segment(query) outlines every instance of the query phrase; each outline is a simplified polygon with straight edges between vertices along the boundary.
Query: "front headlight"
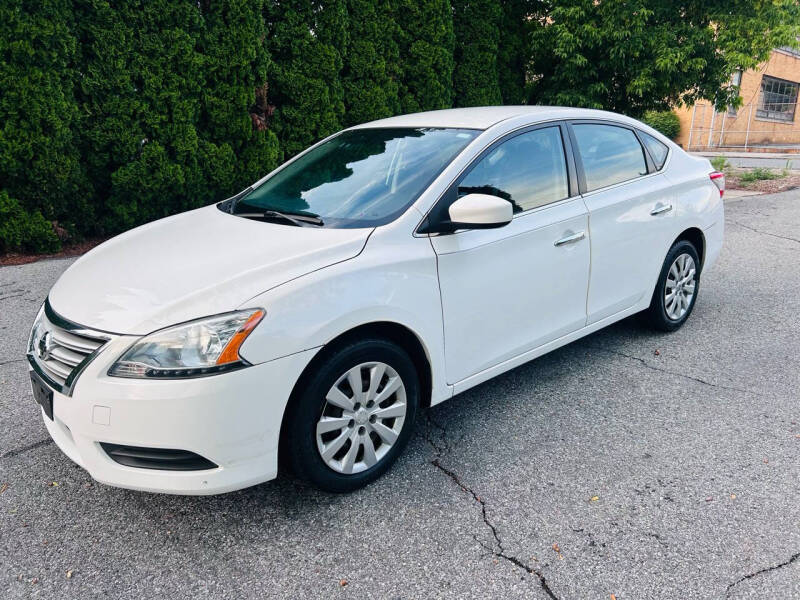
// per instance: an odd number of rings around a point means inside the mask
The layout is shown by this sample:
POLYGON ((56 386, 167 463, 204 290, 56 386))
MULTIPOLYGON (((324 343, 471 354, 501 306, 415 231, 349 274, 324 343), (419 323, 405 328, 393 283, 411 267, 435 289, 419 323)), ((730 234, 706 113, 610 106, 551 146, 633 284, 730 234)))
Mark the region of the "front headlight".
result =
POLYGON ((39 330, 42 324, 42 316, 44 312, 44 302, 38 312, 35 319, 30 332, 27 347, 27 353, 33 353, 34 349, 34 344, 39 338, 39 330))
POLYGON ((137 342, 122 355, 107 372, 110 376, 134 378, 176 378, 205 376, 248 365, 239 355, 239 348, 266 313, 260 309, 251 309, 197 320, 157 331, 146 336, 137 342))

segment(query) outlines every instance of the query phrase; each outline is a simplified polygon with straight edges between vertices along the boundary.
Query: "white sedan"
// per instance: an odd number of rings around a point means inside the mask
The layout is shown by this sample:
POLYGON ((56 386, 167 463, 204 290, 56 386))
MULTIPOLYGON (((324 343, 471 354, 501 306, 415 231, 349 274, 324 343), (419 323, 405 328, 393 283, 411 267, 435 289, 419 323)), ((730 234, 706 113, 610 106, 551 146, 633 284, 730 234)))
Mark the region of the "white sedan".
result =
POLYGON ((510 369, 642 310, 654 327, 669 332, 683 326, 696 302, 700 277, 716 260, 723 242, 723 178, 705 159, 691 157, 669 140, 637 120, 602 111, 544 107, 489 107, 448 110, 400 116, 353 127, 323 140, 234 197, 220 203, 159 220, 116 237, 77 260, 54 285, 33 326, 27 353, 33 390, 50 434, 62 451, 100 482, 133 489, 186 494, 218 494, 275 478, 281 463, 321 489, 339 492, 354 490, 384 474, 406 445, 419 412, 510 369))

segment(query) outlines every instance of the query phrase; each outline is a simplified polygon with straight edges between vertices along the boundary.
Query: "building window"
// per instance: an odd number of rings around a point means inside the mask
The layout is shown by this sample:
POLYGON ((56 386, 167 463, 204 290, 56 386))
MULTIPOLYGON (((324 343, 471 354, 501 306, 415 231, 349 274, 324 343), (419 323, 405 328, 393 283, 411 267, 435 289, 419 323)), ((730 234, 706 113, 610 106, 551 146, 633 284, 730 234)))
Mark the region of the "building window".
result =
MULTIPOLYGON (((742 74, 742 70, 737 70, 732 73, 731 80, 731 85, 739 88, 737 92, 741 89, 742 74)), ((738 115, 738 109, 732 104, 728 106, 727 111, 729 116, 734 117, 738 115)))
POLYGON ((798 94, 798 84, 791 82, 763 75, 761 86, 761 91, 756 116, 760 118, 793 122, 798 94))

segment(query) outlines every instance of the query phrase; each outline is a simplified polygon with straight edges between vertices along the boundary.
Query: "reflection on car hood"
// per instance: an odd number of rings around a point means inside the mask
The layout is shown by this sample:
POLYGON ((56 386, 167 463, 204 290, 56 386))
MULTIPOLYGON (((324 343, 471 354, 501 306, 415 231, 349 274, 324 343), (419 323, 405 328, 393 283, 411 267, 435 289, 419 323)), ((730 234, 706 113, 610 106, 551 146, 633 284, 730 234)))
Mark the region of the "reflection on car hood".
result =
POLYGON ((154 222, 123 234, 95 248, 72 265, 55 284, 49 296, 52 307, 65 318, 88 327, 115 333, 141 335, 166 326, 243 307, 249 299, 269 289, 308 273, 357 256, 364 246, 372 229, 336 229, 294 226, 249 220, 223 213, 213 205, 154 222))

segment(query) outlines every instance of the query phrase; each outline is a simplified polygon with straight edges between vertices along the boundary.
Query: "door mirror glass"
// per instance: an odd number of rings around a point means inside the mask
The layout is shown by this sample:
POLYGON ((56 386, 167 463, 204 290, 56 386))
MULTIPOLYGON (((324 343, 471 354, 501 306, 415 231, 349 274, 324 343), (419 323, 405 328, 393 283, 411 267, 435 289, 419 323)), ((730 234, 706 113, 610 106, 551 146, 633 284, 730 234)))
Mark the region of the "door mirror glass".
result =
POLYGON ((485 229, 501 227, 510 223, 513 217, 513 207, 509 201, 499 197, 487 194, 471 193, 460 198, 450 205, 449 212, 451 230, 462 229, 485 229))

